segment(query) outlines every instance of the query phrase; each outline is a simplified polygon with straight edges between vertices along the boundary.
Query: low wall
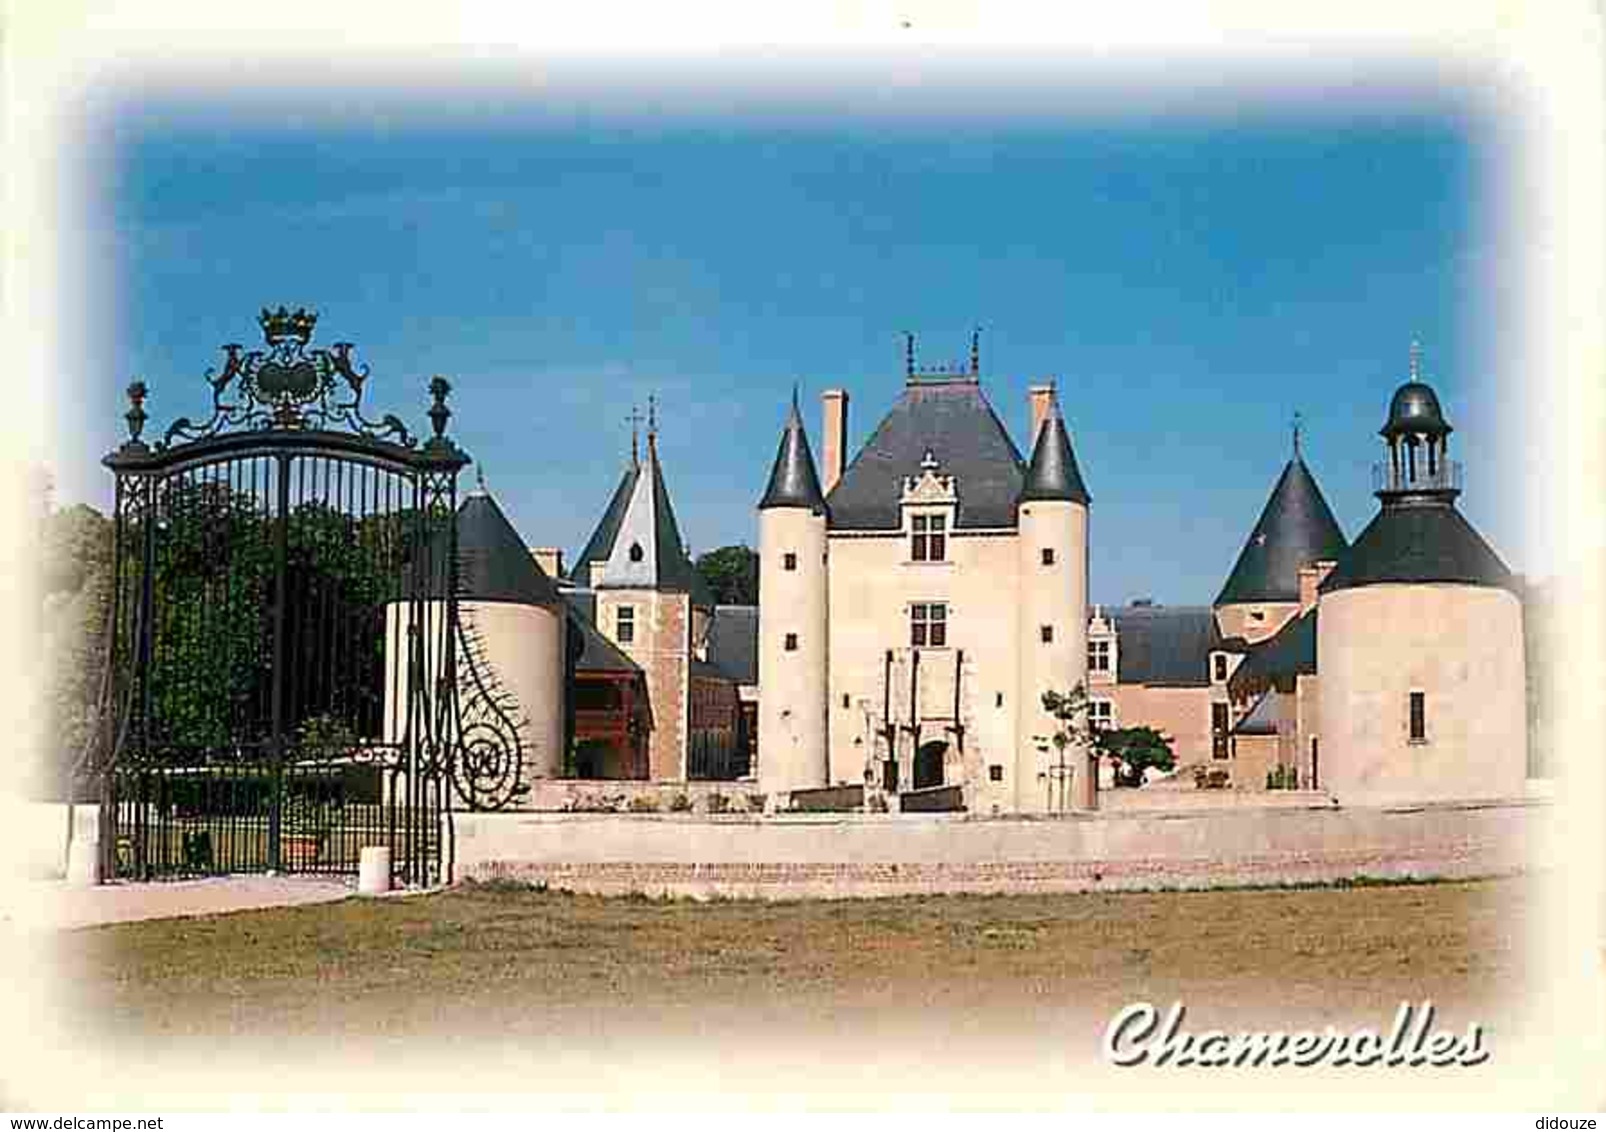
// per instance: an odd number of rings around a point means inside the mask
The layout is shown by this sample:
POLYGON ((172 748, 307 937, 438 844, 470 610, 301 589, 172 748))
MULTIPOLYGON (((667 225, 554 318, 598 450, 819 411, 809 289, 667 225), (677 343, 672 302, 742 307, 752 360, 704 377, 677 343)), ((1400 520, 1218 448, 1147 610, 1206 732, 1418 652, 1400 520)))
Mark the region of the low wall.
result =
POLYGON ((1206 789, 1194 788, 1191 784, 1181 788, 1120 788, 1100 790, 1098 803, 1101 811, 1115 813, 1138 812, 1197 812, 1215 810, 1331 808, 1336 803, 1325 791, 1206 789))
POLYGON ((1518 802, 1385 808, 1251 807, 1205 811, 1115 812, 1047 818, 984 818, 953 814, 890 815, 864 814, 744 816, 547 814, 519 813, 456 816, 455 877, 460 880, 512 880, 589 893, 781 898, 874 896, 944 892, 1049 892, 1331 881, 1359 877, 1466 877, 1515 873, 1536 864, 1549 810, 1543 803, 1518 802))

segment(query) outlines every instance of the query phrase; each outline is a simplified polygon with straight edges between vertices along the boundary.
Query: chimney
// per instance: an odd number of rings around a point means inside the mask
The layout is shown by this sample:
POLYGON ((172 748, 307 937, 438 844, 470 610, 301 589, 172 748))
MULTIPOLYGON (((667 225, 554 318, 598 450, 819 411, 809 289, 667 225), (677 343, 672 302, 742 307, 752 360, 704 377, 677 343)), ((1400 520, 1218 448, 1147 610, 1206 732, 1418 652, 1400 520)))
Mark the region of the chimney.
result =
POLYGON ((1028 392, 1030 411, 1030 433, 1027 449, 1028 458, 1035 449, 1038 437, 1042 426, 1047 419, 1054 400, 1054 384, 1050 381, 1045 383, 1035 384, 1029 387, 1028 392))
POLYGON ((530 552, 540 569, 550 578, 556 579, 562 576, 562 548, 544 547, 530 547, 530 552))
POLYGON ((822 493, 829 494, 840 478, 844 467, 849 397, 845 390, 832 389, 822 392, 823 428, 821 482, 822 493))
POLYGON ((1336 561, 1321 561, 1308 566, 1301 567, 1298 574, 1299 586, 1299 614, 1303 615, 1315 606, 1318 598, 1317 589, 1322 582, 1336 565, 1336 561))

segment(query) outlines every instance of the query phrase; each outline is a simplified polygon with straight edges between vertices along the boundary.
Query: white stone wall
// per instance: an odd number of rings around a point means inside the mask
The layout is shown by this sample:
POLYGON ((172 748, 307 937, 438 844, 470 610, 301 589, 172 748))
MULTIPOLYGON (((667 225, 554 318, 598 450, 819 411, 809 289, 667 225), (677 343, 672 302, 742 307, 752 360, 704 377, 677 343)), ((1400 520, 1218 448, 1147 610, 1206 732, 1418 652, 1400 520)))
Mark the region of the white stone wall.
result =
MULTIPOLYGON (((863 701, 868 701, 872 728, 882 724, 884 657, 889 647, 899 654, 894 674, 894 719, 908 721, 907 654, 910 647, 910 604, 938 601, 947 605, 947 647, 921 650, 921 715, 951 716, 956 651, 964 650, 967 671, 961 691, 969 728, 965 740, 967 761, 978 771, 973 809, 988 813, 993 805, 1012 811, 1018 686, 1017 536, 959 534, 948 536, 945 562, 911 562, 907 535, 865 536, 833 534, 829 559, 831 782, 862 783, 867 755, 876 739, 866 735, 863 701), (993 763, 1005 766, 1005 782, 992 783, 984 769, 993 763)), ((929 727, 929 738, 950 738, 929 727)), ((761 676, 761 695, 767 699, 768 687, 761 676)))
POLYGON ((526 881, 583 892, 774 897, 778 898, 871 896, 940 892, 1028 892, 1306 882, 1361 877, 1461 877, 1503 874, 1546 865, 1555 858, 1547 805, 1519 802, 1485 805, 1338 808, 1316 804, 1088 815, 1031 820, 978 820, 961 815, 818 815, 776 816, 473 814, 457 816, 456 866, 458 879, 526 881))
POLYGON ((1328 594, 1320 598, 1317 647, 1320 785, 1341 800, 1512 797, 1523 792, 1526 766, 1525 672, 1520 603, 1511 592, 1488 587, 1440 583, 1370 585, 1328 594), (1409 694, 1414 690, 1425 694, 1426 740, 1414 743, 1409 736, 1409 694))

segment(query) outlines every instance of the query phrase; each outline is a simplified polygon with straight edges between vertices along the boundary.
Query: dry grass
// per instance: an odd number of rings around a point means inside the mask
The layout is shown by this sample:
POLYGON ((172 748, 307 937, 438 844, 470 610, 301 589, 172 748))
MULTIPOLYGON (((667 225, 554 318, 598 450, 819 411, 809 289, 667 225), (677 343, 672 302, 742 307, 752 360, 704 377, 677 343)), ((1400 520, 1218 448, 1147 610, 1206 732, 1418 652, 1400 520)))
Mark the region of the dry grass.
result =
POLYGON ((944 896, 837 902, 683 902, 596 898, 501 888, 467 888, 424 897, 343 903, 89 929, 66 936, 77 996, 119 1036, 244 1033, 555 1034, 581 1023, 592 1033, 704 1031, 723 1024, 844 1026, 961 1019, 967 1027, 1024 1033, 1068 1023, 1067 1012, 1106 1017, 1128 1002, 1177 1000, 1245 1022, 1273 1009, 1275 1022, 1386 1020, 1399 1000, 1431 998, 1447 1008, 1489 1004, 1523 979, 1518 944, 1528 899, 1523 881, 1505 880, 1404 886, 1049 896, 944 896))

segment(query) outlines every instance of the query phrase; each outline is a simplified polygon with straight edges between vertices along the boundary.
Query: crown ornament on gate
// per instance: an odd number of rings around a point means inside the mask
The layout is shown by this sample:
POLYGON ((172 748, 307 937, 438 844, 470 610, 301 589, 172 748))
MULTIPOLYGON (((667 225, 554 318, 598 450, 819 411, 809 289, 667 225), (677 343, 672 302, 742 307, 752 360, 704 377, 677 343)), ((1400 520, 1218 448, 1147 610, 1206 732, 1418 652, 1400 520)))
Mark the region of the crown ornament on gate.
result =
MULTIPOLYGON (((420 443, 397 416, 388 413, 376 421, 365 416, 361 400, 370 369, 354 360, 352 343, 338 341, 326 347, 310 346, 319 315, 300 306, 293 311, 282 305, 275 309, 263 307, 257 319, 264 339, 263 347, 247 351, 238 343, 224 344, 222 369, 205 373, 213 398, 211 417, 200 424, 185 416, 174 421, 160 440, 150 444, 143 440, 145 385, 130 386, 129 437, 122 450, 130 454, 161 452, 178 443, 207 439, 230 433, 272 430, 309 430, 343 432, 415 449, 420 443)), ((431 454, 449 455, 457 450, 443 432, 451 411, 444 404, 451 385, 436 377, 428 387, 433 401, 428 411, 435 434, 423 448, 431 454)))

